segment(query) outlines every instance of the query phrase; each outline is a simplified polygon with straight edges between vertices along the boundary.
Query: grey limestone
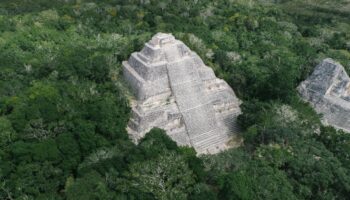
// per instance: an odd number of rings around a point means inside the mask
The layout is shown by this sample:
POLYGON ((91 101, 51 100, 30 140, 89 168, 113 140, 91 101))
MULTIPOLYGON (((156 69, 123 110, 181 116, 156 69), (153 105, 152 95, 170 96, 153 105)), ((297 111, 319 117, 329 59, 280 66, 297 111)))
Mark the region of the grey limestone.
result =
POLYGON ((129 134, 132 140, 136 143, 150 130, 154 127, 158 127, 164 129, 169 136, 180 145, 185 145, 194 147, 198 154, 217 153, 230 147, 229 143, 232 138, 240 130, 235 120, 241 111, 239 107, 241 102, 226 82, 216 77, 212 69, 206 66, 199 56, 188 48, 184 43, 176 39, 170 34, 158 33, 148 42, 140 52, 134 52, 127 61, 123 61, 123 71, 125 79, 129 84, 137 99, 131 101, 132 115, 127 128, 129 134))
POLYGON ((322 122, 326 125, 331 125, 338 129, 342 129, 350 133, 350 79, 343 66, 333 60, 328 58, 322 61, 315 69, 311 76, 306 80, 299 85, 298 90, 302 98, 307 101, 315 108, 316 112, 323 115, 322 122))

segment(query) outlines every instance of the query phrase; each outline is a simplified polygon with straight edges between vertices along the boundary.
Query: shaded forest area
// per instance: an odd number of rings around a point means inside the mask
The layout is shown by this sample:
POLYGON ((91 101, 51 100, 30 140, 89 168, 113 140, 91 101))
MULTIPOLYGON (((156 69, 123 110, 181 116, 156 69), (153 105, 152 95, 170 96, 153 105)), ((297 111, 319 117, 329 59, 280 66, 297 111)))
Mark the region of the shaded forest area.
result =
POLYGON ((310 74, 317 63, 328 56, 338 60, 350 73, 350 6, 348 1, 298 0, 261 1, 229 0, 101 0, 97 1, 2 0, 0 4, 0 199, 46 199, 102 199, 181 199, 202 200, 229 199, 350 199, 350 135, 321 125, 320 118, 309 105, 301 101, 296 92, 295 87, 310 74), (244 102, 241 106, 243 113, 239 118, 245 145, 219 154, 196 157, 195 151, 190 148, 177 146, 162 130, 154 129, 136 146, 128 138, 125 128, 129 118, 128 91, 121 74, 121 62, 127 59, 132 52, 137 51, 157 32, 170 32, 199 54, 206 64, 212 67, 217 75, 226 80, 244 102))

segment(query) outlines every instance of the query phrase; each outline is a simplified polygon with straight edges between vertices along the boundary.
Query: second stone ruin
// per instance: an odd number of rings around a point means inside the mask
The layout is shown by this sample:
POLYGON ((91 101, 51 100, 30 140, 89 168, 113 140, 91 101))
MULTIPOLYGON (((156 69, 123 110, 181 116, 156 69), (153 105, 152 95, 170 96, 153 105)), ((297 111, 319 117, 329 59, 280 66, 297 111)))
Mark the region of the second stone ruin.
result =
POLYGON ((226 82, 216 77, 212 69, 206 66, 198 55, 192 51, 182 42, 176 39, 170 34, 158 33, 148 42, 140 52, 133 52, 128 61, 123 61, 123 70, 124 76, 135 95, 136 99, 131 102, 132 112, 132 116, 129 122, 127 129, 133 141, 137 143, 146 133, 154 127, 158 127, 164 129, 169 136, 180 145, 185 145, 194 147, 198 154, 211 154, 219 152, 230 147, 230 142, 238 131, 236 120, 241 111, 239 107, 240 101, 226 82))
POLYGON ((342 129, 350 133, 350 79, 344 68, 338 63, 329 58, 326 59, 316 67, 312 75, 306 80, 299 85, 298 90, 304 100, 310 102, 317 112, 323 115, 322 122, 326 125, 331 125, 338 129, 342 129))

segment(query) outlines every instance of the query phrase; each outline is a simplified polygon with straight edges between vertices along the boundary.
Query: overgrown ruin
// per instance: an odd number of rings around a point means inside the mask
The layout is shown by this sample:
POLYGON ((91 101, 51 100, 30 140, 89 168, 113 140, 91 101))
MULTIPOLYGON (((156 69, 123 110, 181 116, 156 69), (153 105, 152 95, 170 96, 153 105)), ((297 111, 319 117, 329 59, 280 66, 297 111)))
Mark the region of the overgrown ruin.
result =
POLYGON ((312 75, 306 80, 299 85, 298 90, 304 100, 308 101, 315 108, 316 112, 323 115, 322 122, 326 125, 331 125, 338 129, 342 129, 350 133, 350 79, 343 66, 333 60, 328 58, 322 61, 315 69, 312 75))
POLYGON ((194 147, 198 154, 213 153, 217 153, 230 147, 230 141, 238 131, 236 120, 241 111, 239 107, 240 101, 233 91, 225 81, 216 77, 212 69, 206 66, 198 55, 192 51, 182 42, 176 39, 170 34, 158 33, 148 42, 140 52, 133 52, 128 61, 123 61, 123 72, 125 78, 132 89, 136 99, 131 102, 132 112, 132 116, 129 122, 127 129, 133 141, 137 143, 151 128, 156 127, 164 129, 170 137, 180 145, 186 145, 194 147))

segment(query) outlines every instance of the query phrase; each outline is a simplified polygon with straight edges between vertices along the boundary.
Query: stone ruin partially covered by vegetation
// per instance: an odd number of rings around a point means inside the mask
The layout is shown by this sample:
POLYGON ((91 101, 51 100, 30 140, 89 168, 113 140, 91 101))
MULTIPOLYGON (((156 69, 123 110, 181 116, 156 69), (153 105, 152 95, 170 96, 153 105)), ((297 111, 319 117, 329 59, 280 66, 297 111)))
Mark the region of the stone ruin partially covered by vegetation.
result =
POLYGON ((323 115, 323 120, 322 120, 325 125, 331 125, 337 128, 350 132, 350 79, 348 75, 343 66, 339 63, 329 58, 322 61, 315 69, 311 76, 299 85, 298 90, 301 95, 306 101, 310 102, 317 112, 323 115))
POLYGON ((192 51, 182 42, 176 39, 170 34, 158 33, 148 42, 145 45, 141 52, 136 52, 132 54, 128 61, 123 63, 124 71, 124 76, 136 95, 136 100, 132 105, 132 117, 129 123, 128 131, 135 143, 142 138, 151 128, 156 127, 164 129, 170 137, 180 145, 185 145, 194 147, 199 154, 206 153, 216 153, 229 147, 229 143, 238 130, 236 119, 240 112, 240 102, 228 84, 221 79, 217 79, 212 69, 206 66, 198 55, 192 51))

